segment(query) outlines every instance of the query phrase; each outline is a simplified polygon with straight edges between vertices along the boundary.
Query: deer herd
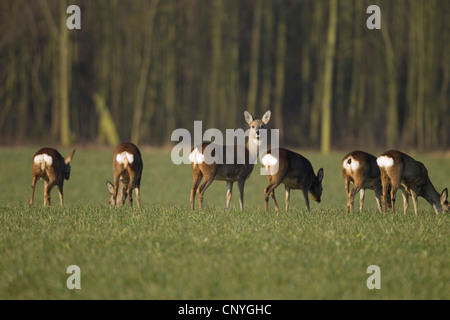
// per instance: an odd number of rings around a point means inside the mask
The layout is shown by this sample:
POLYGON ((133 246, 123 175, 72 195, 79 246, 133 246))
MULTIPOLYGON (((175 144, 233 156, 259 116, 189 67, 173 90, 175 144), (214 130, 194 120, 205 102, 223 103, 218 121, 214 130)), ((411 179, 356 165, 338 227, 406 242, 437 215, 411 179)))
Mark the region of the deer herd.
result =
MULTIPOLYGON (((250 128, 245 147, 244 159, 240 159, 235 145, 214 145, 206 142, 192 148, 189 157, 193 175, 193 180, 190 196, 191 210, 194 210, 195 197, 197 196, 199 208, 203 209, 204 193, 214 180, 227 181, 226 208, 228 209, 231 201, 233 185, 237 181, 240 195, 240 210, 244 209, 244 184, 252 173, 255 161, 249 161, 259 156, 269 183, 264 190, 265 211, 269 206, 269 198, 272 197, 277 212, 279 208, 275 195, 275 190, 282 182, 285 187, 285 209, 289 209, 291 189, 300 189, 305 199, 307 210, 310 211, 309 196, 319 204, 321 200, 324 169, 320 168, 315 175, 311 162, 300 154, 284 148, 270 149, 259 155, 262 136, 260 132, 270 120, 271 112, 267 111, 260 119, 254 119, 250 112, 244 111, 244 117, 250 128), (234 161, 219 162, 209 161, 206 149, 212 147, 218 154, 213 156, 232 158, 234 161)), ((430 180, 424 164, 397 150, 390 150, 377 157, 365 152, 357 150, 346 155, 342 161, 342 173, 345 183, 345 189, 347 196, 347 212, 353 212, 354 198, 360 192, 360 212, 363 208, 366 189, 374 190, 378 211, 385 214, 388 208, 394 215, 396 193, 400 188, 403 198, 403 213, 406 214, 410 196, 412 197, 415 215, 418 215, 418 196, 422 197, 429 202, 436 213, 450 211, 447 187, 439 194, 430 180)), ((133 202, 132 192, 135 191, 137 206, 140 207, 140 183, 142 175, 143 165, 141 154, 137 146, 131 143, 122 143, 115 149, 113 157, 113 183, 106 181, 110 196, 109 203, 113 206, 122 206, 128 197, 130 206, 133 202)), ((58 186, 61 207, 63 204, 63 183, 70 178, 70 163, 76 150, 64 158, 56 149, 45 147, 36 152, 32 161, 32 189, 30 207, 34 202, 35 187, 37 180, 42 179, 44 186, 44 206, 50 206, 50 193, 54 185, 58 186)))

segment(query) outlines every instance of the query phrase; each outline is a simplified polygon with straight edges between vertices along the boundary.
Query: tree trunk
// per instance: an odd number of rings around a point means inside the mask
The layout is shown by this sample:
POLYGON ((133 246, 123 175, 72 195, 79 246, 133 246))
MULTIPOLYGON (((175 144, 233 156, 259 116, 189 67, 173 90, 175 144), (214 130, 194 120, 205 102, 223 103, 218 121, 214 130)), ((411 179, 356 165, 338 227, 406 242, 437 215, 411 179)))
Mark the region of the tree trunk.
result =
POLYGON ((253 115, 255 115, 257 110, 256 106, 258 89, 258 81, 259 63, 260 41, 261 28, 262 12, 262 1, 258 0, 254 2, 252 36, 250 50, 250 62, 249 60, 250 67, 248 96, 247 101, 247 110, 253 115))
POLYGON ((274 23, 273 8, 271 2, 266 0, 264 3, 264 35, 262 65, 262 74, 261 97, 261 101, 262 113, 266 110, 270 109, 271 104, 272 68, 271 50, 267 49, 273 47, 273 35, 274 23))
POLYGON ((149 75, 151 62, 152 52, 153 27, 159 1, 154 0, 152 3, 148 13, 148 19, 145 24, 146 30, 144 34, 143 45, 143 56, 141 60, 142 62, 140 69, 139 80, 136 93, 136 101, 135 99, 133 118, 131 132, 131 141, 138 145, 141 139, 141 127, 143 115, 144 101, 145 93, 147 86, 149 75))
POLYGON ((283 134, 284 130, 283 125, 283 111, 282 113, 285 84, 285 68, 286 46, 286 20, 285 3, 282 1, 280 1, 279 6, 279 16, 277 30, 276 60, 275 71, 275 75, 274 102, 273 107, 275 128, 279 130, 280 141, 283 139, 283 134))
POLYGON ((209 104, 207 107, 209 115, 209 120, 208 127, 216 127, 219 119, 217 110, 220 110, 221 106, 219 99, 218 100, 219 73, 222 57, 222 24, 221 20, 223 4, 222 6, 222 0, 217 0, 212 3, 213 8, 211 16, 212 29, 211 38, 211 60, 209 94, 209 104))
POLYGON ((70 68, 71 64, 70 59, 70 44, 68 30, 66 25, 67 15, 65 14, 67 6, 65 1, 60 1, 60 11, 61 17, 59 35, 59 66, 60 76, 59 81, 60 103, 60 141, 63 146, 68 146, 70 143, 70 122, 69 99, 69 92, 71 72, 70 68))
POLYGON ((176 119, 177 113, 175 112, 175 108, 176 100, 175 102, 176 90, 176 51, 175 38, 176 32, 175 25, 172 21, 174 18, 173 10, 168 16, 168 27, 166 39, 167 43, 166 50, 167 48, 166 57, 166 65, 165 69, 166 73, 165 90, 165 104, 167 113, 166 124, 166 141, 170 141, 170 137, 172 132, 175 128, 176 124, 176 119))
POLYGON ((335 53, 337 26, 337 0, 329 0, 329 21, 327 39, 327 46, 325 58, 324 81, 324 87, 322 103, 321 139, 321 152, 325 154, 329 153, 331 146, 331 108, 332 86, 333 70, 335 53))
POLYGON ((389 33, 388 29, 393 27, 385 22, 382 22, 381 33, 385 47, 385 54, 388 82, 388 86, 387 90, 388 96, 388 103, 386 117, 386 144, 389 148, 395 148, 398 140, 398 116, 397 93, 397 80, 396 69, 395 54, 391 39, 389 33))

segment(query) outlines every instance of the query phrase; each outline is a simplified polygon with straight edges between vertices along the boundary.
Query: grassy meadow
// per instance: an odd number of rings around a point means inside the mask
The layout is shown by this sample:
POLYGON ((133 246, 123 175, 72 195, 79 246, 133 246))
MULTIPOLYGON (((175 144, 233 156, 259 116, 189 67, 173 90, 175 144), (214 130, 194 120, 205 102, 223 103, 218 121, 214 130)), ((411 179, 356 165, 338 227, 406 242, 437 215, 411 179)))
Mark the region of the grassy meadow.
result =
MULTIPOLYGON (((276 213, 271 199, 269 212, 264 212, 263 190, 267 184, 266 178, 260 175, 258 166, 246 184, 245 211, 239 211, 238 189, 235 185, 231 209, 225 210, 225 182, 214 182, 205 194, 205 212, 190 211, 189 199, 192 177, 190 165, 172 165, 169 150, 143 149, 144 170, 141 185, 141 209, 125 207, 113 209, 108 206, 108 192, 104 181, 112 179, 112 150, 78 148, 73 160, 71 180, 65 182, 65 208, 60 208, 57 187, 52 190, 52 207, 43 207, 42 181, 37 184, 34 207, 29 207, 31 191, 31 157, 38 148, 0 148, 0 299, 448 299, 450 295, 450 218, 448 214, 437 215, 423 198, 419 198, 419 217, 414 216, 412 201, 407 215, 383 216, 377 212, 373 191, 366 191, 365 211, 347 214, 344 184, 340 171, 341 161, 346 152, 323 156, 314 152, 300 152, 313 162, 315 172, 323 166, 324 172, 322 203, 311 202, 312 212, 308 214, 301 191, 291 191, 291 210, 276 213), (381 272, 381 290, 368 290, 366 268, 371 265, 379 265, 381 272), (81 290, 68 290, 66 268, 77 264, 81 269, 81 290)), ((440 193, 444 187, 449 187, 450 155, 411 154, 427 166, 431 179, 440 193)), ((284 186, 275 190, 280 207, 284 208, 284 186)), ((402 196, 397 192, 397 213, 402 211, 402 196)), ((64 157, 71 149, 60 150, 64 157)), ((359 200, 355 199, 355 207, 359 209, 359 200)))

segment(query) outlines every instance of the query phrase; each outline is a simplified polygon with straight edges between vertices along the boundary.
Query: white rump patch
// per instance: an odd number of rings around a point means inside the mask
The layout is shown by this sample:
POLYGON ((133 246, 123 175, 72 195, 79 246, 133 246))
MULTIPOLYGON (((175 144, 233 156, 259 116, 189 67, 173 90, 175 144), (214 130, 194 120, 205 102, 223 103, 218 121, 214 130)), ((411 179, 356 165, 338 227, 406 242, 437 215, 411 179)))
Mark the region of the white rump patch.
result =
POLYGON ((124 151, 123 153, 117 154, 116 158, 117 162, 121 164, 124 163, 126 157, 128 163, 133 163, 134 159, 134 155, 124 151))
POLYGON ((381 156, 377 158, 377 163, 379 167, 384 167, 382 168, 390 167, 394 165, 394 159, 387 156, 381 156))
POLYGON ((261 160, 262 163, 266 168, 272 166, 276 165, 278 163, 278 159, 270 154, 266 154, 261 160))
POLYGON ((190 154, 189 157, 189 161, 192 163, 196 164, 200 164, 204 162, 205 160, 205 156, 197 149, 199 148, 195 148, 190 154))
POLYGON ((360 167, 360 163, 353 158, 351 157, 347 158, 346 158, 343 163, 343 167, 348 171, 355 171, 360 167), (349 165, 349 163, 348 163, 349 159, 351 160, 349 165))
POLYGON ((270 154, 266 154, 261 160, 261 163, 264 165, 265 169, 265 174, 268 175, 273 175, 277 173, 279 168, 278 167, 278 159, 270 154))
POLYGON ((47 165, 51 166, 52 164, 52 160, 53 160, 51 156, 47 154, 39 154, 34 157, 34 163, 38 165, 42 165, 43 161, 44 162, 44 166, 47 165))

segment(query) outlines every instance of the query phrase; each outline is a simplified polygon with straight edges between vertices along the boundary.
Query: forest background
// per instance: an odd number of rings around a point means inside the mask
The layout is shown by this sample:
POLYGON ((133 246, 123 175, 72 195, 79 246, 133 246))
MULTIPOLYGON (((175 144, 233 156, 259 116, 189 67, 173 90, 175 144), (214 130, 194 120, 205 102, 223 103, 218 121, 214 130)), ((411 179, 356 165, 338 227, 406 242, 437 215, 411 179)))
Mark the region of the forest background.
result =
POLYGON ((246 128, 242 111, 247 110, 259 118, 268 108, 273 112, 271 126, 280 130, 282 145, 321 150, 352 148, 407 148, 419 150, 448 150, 450 139, 449 114, 450 82, 450 1, 444 0, 375 1, 355 0, 230 0, 154 0, 150 1, 86 0, 1 0, 0 7, 0 145, 51 144, 66 146, 74 144, 115 145, 120 141, 131 141, 140 145, 169 146, 172 131, 177 128, 193 129, 194 120, 204 120, 203 128, 246 128), (68 17, 67 7, 74 4, 81 8, 81 30, 69 30, 66 25, 68 17), (370 15, 365 10, 374 3, 381 9, 381 29, 368 30, 366 22, 370 15))

